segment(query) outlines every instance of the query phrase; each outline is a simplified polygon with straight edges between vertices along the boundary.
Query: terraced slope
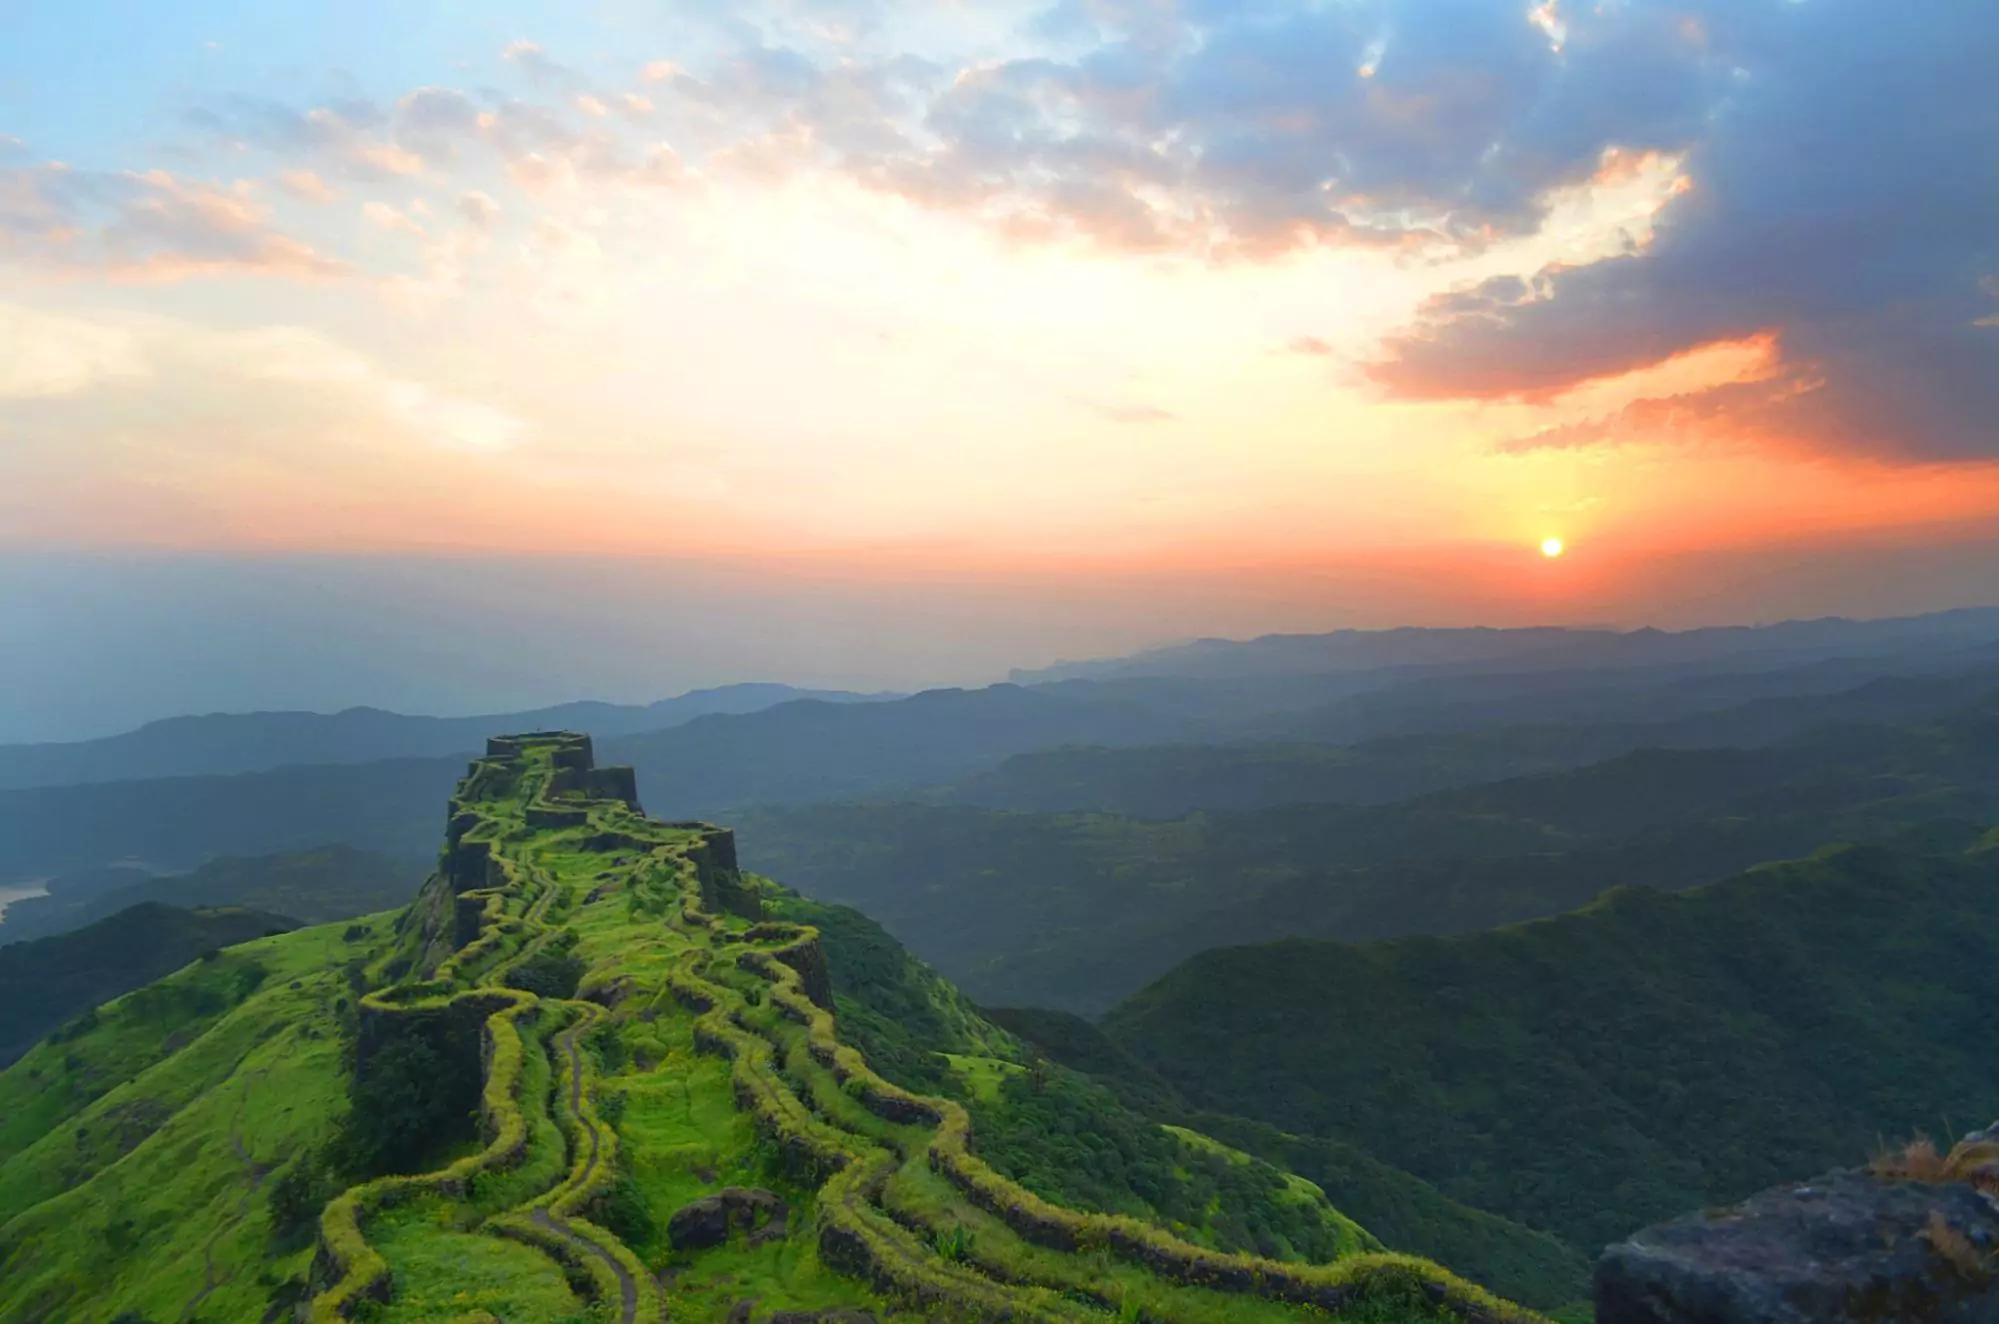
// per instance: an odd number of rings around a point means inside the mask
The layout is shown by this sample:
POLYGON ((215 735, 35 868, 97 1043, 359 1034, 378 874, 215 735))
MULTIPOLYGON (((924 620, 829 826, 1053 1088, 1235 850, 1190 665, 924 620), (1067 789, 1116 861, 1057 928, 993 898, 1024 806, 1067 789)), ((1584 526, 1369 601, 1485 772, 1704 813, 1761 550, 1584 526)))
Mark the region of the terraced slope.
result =
MULTIPOLYGON (((441 869, 406 913, 341 935, 313 929, 225 953, 266 982, 323 963, 316 979, 295 978, 271 998, 240 998, 184 1031, 200 1036, 84 1106, 52 1089, 12 1144, 43 1156, 40 1168, 9 1158, 8 1089, 36 1097, 12 1072, 0 1077, 0 1319, 105 1322, 125 1308, 155 1320, 364 1319, 390 1324, 718 1321, 857 1310, 894 1320, 1099 1321, 1114 1319, 1240 1324, 1329 1316, 1356 1321, 1531 1321, 1534 1317, 1421 1260, 1366 1250, 1320 1266, 1228 1253, 1137 1218, 1056 1206, 1003 1176, 980 1158, 965 1107, 887 1081, 840 1034, 818 929, 769 917, 757 883, 736 870, 733 836, 709 825, 653 823, 636 808, 628 770, 593 768, 587 738, 553 733, 493 740, 454 796, 441 869), (319 1092, 405 1073, 422 1087, 407 1106, 476 1099, 477 1125, 421 1172, 386 1175, 328 1194, 313 1247, 286 1248, 282 1208, 298 1202, 306 1150, 325 1145, 336 1106, 310 1099, 287 1131, 250 1129, 268 1075, 199 1065, 314 1052, 319 1092), (58 1208, 92 1219, 112 1185, 137 1205, 172 1162, 213 1168, 211 1243, 176 1229, 188 1215, 168 1206, 136 1222, 117 1253, 55 1232, 58 1208), (123 1092, 158 1099, 172 1120, 115 1154, 86 1144, 123 1092), (341 1064, 325 1025, 345 1019, 352 1061, 341 1064), (162 1079, 179 1064, 186 1088, 170 1099, 162 1079), (65 1148, 77 1120, 77 1146, 96 1156, 80 1165, 65 1148), (302 1016, 311 1037, 289 1034, 284 1015, 302 1016), (31 1169, 42 1185, 9 1193, 31 1169), (348 1007, 338 989, 369 990, 348 1007), (185 1125, 178 1150, 161 1138, 185 1125)), ((82 1047, 143 1051, 153 1030, 113 1003, 82 1047)), ((45 1044, 24 1060, 45 1086, 87 1071, 45 1044)), ((954 1062, 975 1077, 1021 1070, 995 1058, 954 1062)), ((1378 1244, 1327 1208, 1342 1246, 1378 1244)))
POLYGON ((1208 1250, 1138 1220, 1059 1208, 1000 1176, 976 1156, 964 1107, 890 1084, 838 1035, 816 929, 762 919, 759 898, 735 869, 733 838, 717 828, 651 823, 631 803, 629 775, 592 768, 586 739, 552 735, 496 740, 459 790, 440 882, 409 914, 405 951, 437 959, 430 977, 371 994, 363 1003, 362 1043, 379 1042, 429 1020, 482 1017, 484 1147, 431 1174, 382 1179, 341 1194, 322 1217, 324 1290, 313 1301, 313 1318, 330 1323, 378 1300, 387 1319, 418 1319, 450 1285, 439 1272, 475 1254, 527 1287, 541 1258, 608 1316, 628 1324, 663 1318, 676 1297, 703 1314, 734 1282, 778 1276, 790 1308, 867 1304, 909 1307, 955 1319, 1060 1321, 1126 1317, 1227 1321, 1292 1318, 1300 1309, 1502 1320, 1520 1313, 1419 1260, 1369 1253, 1323 1267, 1289 1264, 1208 1250), (631 1171, 672 1172, 688 1116, 717 1111, 696 1082, 721 1083, 702 1055, 726 1064, 733 1107, 790 1178, 787 1232, 716 1249, 726 1271, 691 1256, 665 1288, 648 1264, 646 1237, 633 1244, 604 1225, 621 1161, 631 1171), (569 999, 507 987, 509 978, 554 944, 571 942, 587 974, 569 999), (615 1077, 598 1065, 599 1056, 624 1064, 615 1077), (665 1124, 678 1101, 684 1129, 665 1124), (483 1237, 480 1250, 446 1248, 483 1237), (789 1223, 810 1234, 802 1248, 789 1223))

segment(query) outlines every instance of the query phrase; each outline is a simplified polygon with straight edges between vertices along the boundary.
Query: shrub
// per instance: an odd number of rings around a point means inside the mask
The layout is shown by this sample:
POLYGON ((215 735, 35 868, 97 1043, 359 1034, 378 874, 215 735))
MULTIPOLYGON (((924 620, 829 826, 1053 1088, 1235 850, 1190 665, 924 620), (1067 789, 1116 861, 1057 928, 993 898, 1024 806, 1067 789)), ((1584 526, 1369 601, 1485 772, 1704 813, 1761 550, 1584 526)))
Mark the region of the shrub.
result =
POLYGON ((953 1225, 950 1229, 937 1231, 932 1241, 938 1254, 949 1262, 963 1262, 970 1258, 973 1238, 962 1225, 953 1225))
POLYGON ((1879 1180, 1890 1181, 1902 1180, 1932 1183, 1959 1182, 1971 1184, 1991 1194, 1999 1194, 1999 1141, 1982 1138, 1961 1140, 1946 1153, 1940 1153, 1929 1136, 1919 1135, 1904 1146, 1877 1156, 1869 1165, 1869 1172, 1879 1180))
POLYGON ((98 1012, 94 1007, 50 1034, 49 1039, 51 1043, 66 1043, 97 1028, 102 1021, 98 1012))
POLYGON ((629 1059, 628 1049, 615 1024, 607 1019, 596 1027, 585 1042, 588 1048, 607 1071, 614 1072, 621 1070, 629 1059))
POLYGON ((510 987, 522 989, 544 998, 568 999, 573 997, 586 968, 584 962, 571 951, 559 948, 559 944, 551 943, 523 960, 507 973, 504 982, 510 987))
POLYGON ((302 1245, 314 1230, 319 1212, 340 1189, 325 1155, 315 1149, 303 1153, 284 1170, 272 1187, 270 1201, 273 1243, 287 1250, 302 1245))
POLYGON ((642 1245, 650 1240, 655 1230, 654 1223, 641 1186, 629 1172, 620 1172, 600 1200, 598 1217, 605 1227, 628 1245, 642 1245))
POLYGON ((451 1066, 428 1040, 414 1035, 394 1038, 375 1053, 363 1071, 357 1072, 350 1089, 350 1110, 334 1138, 334 1152, 343 1170, 360 1175, 414 1171, 433 1147, 466 1133, 470 1101, 465 1090, 439 1087, 453 1075, 451 1066))

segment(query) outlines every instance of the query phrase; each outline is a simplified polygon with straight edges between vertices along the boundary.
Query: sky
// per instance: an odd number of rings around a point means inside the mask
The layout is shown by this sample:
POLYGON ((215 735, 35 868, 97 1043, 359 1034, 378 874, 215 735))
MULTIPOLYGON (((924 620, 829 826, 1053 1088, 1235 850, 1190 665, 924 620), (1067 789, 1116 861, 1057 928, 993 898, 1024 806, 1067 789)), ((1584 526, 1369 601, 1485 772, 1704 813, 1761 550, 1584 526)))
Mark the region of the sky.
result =
POLYGON ((72 738, 179 711, 363 703, 461 713, 587 696, 638 699, 741 678, 874 688, 991 681, 1009 669, 1200 635, 1399 624, 1689 623, 1915 611, 1999 600, 1999 101, 1988 90, 1999 8, 1980 0, 1888 7, 1856 0, 1031 0, 707 0, 293 5, 0 0, 0 739, 72 738))

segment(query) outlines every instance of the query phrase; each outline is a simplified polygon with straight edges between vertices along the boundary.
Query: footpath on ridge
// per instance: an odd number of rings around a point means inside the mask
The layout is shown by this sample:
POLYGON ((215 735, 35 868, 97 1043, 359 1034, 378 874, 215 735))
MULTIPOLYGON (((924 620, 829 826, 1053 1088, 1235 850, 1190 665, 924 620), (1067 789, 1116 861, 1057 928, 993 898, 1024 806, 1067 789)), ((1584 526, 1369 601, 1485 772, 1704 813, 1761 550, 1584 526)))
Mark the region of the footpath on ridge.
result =
POLYGON ((430 1302, 473 1299, 489 1283, 631 1324, 674 1318, 682 1268, 656 1273, 661 1249, 618 1236, 612 1188, 663 1161, 665 1124, 635 1111, 661 1091, 678 1091, 678 1112, 695 1117, 702 1057, 727 1063, 720 1110, 745 1116, 794 1203, 775 1235, 793 1236, 829 1273, 796 1275, 798 1300, 761 1300, 761 1308, 854 1305, 954 1320, 1061 1322, 1113 1319, 1241 1324, 1360 1312, 1368 1321, 1437 1320, 1521 1324, 1537 1318, 1417 1258, 1361 1254, 1327 1265, 1294 1264, 1202 1248, 1147 1222, 1056 1206, 1001 1175, 976 1156, 967 1110, 953 1100, 916 1094, 882 1078, 839 1034, 817 929, 765 918, 755 883, 738 872, 732 833, 706 824, 653 822, 640 812, 630 769, 596 769, 587 737, 557 732, 495 738, 453 795, 441 866, 399 923, 396 949, 368 973, 377 987, 361 1000, 356 1056, 359 1071, 395 1043, 419 1038, 453 1060, 477 1064, 480 1130, 476 1147, 429 1173, 382 1177, 342 1191, 321 1213, 311 1321, 445 1319, 430 1302), (575 987, 552 987, 546 972, 567 964, 575 987))

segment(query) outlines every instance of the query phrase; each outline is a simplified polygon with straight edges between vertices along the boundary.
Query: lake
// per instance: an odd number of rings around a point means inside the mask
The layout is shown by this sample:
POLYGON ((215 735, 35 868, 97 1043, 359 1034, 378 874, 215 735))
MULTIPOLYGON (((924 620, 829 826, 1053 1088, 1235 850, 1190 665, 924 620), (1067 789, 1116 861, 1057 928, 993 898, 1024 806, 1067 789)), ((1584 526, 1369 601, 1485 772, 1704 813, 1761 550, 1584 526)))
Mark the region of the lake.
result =
POLYGON ((41 881, 31 883, 9 884, 0 884, 0 919, 4 919, 6 906, 14 901, 46 894, 46 887, 41 881))

